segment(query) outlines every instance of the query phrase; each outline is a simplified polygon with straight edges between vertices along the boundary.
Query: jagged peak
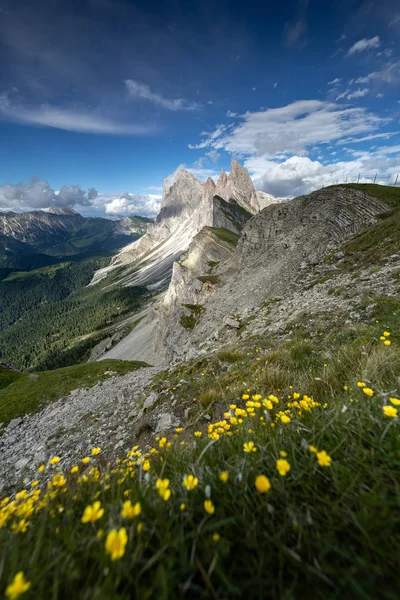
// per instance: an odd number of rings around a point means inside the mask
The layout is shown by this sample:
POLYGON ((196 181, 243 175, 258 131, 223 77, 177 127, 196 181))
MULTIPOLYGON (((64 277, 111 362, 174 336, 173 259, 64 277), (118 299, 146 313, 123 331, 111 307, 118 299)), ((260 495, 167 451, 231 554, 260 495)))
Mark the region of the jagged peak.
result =
POLYGON ((226 183, 228 179, 228 177, 223 167, 222 169, 217 182, 217 186, 224 186, 226 183))
POLYGON ((217 186, 216 185, 212 178, 208 177, 208 178, 204 184, 204 188, 205 187, 213 189, 217 186))
POLYGON ((173 185, 180 182, 188 182, 188 181, 200 183, 198 179, 191 173, 187 170, 180 166, 176 171, 165 178, 163 188, 164 194, 169 192, 173 185))

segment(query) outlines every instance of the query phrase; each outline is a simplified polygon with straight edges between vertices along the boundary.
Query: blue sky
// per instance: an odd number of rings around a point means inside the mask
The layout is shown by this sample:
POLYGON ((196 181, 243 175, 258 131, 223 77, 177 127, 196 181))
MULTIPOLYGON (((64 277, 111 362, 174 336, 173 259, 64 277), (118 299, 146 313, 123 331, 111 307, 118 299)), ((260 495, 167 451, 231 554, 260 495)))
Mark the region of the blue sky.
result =
POLYGON ((201 179, 215 175, 235 157, 249 169, 257 188, 279 197, 294 196, 334 182, 373 176, 377 171, 379 182, 393 181, 400 168, 400 7, 397 0, 303 0, 280 2, 187 1, 62 0, 0 0, 0 210, 25 210, 53 204, 73 206, 86 214, 141 212, 147 214, 156 212, 164 178, 183 164, 201 179))

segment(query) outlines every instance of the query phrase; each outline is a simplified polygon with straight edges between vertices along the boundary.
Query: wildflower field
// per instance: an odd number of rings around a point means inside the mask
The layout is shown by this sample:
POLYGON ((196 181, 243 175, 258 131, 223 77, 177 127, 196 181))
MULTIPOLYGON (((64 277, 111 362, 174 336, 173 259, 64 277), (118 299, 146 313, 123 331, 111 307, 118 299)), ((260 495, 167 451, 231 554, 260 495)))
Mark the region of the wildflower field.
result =
MULTIPOLYGON (((64 468, 62 457, 54 456, 38 469, 37 478, 26 483, 16 495, 1 500, 0 521, 0 594, 6 598, 62 599, 199 598, 326 598, 395 599, 399 598, 400 501, 400 351, 394 335, 374 324, 375 335, 346 341, 346 355, 341 347, 333 345, 330 359, 292 356, 286 375, 279 373, 271 355, 265 367, 256 348, 247 380, 230 387, 224 410, 217 419, 201 420, 152 439, 152 447, 130 447, 125 457, 112 461, 96 446, 75 465, 64 468)), ((213 378, 205 370, 194 375, 205 388, 213 378)), ((325 350, 330 346, 327 337, 323 343, 325 350)))

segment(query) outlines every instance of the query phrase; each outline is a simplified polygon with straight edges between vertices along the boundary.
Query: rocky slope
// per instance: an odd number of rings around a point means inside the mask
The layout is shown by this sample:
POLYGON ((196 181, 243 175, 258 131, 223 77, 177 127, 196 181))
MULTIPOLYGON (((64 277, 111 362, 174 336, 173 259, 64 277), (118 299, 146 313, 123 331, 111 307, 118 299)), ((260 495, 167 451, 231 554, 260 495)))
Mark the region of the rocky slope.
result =
MULTIPOLYGON (((209 370, 208 378, 218 386, 218 377, 213 379, 215 360, 234 383, 242 355, 252 348, 253 361, 263 360, 263 354, 257 354, 260 342, 272 349, 294 340, 298 332, 306 331, 307 341, 317 338, 340 324, 348 336, 358 325, 369 324, 398 302, 400 287, 400 239, 397 232, 398 220, 381 219, 382 215, 391 215, 386 204, 355 190, 338 187, 319 191, 279 206, 272 206, 249 219, 236 245, 218 236, 219 230, 204 228, 194 239, 190 248, 174 267, 172 284, 160 306, 160 329, 153 331, 160 353, 159 358, 177 363, 173 383, 169 381, 174 368, 170 365, 159 380, 166 382, 158 387, 152 382, 153 375, 166 368, 167 363, 122 377, 115 377, 88 390, 78 390, 39 413, 11 423, 2 434, 0 477, 7 489, 25 476, 34 477, 36 465, 56 452, 62 454, 62 467, 67 469, 93 445, 101 445, 106 453, 118 453, 135 443, 146 445, 151 433, 171 430, 180 423, 187 423, 192 409, 197 415, 198 397, 190 383, 194 367, 199 381, 196 389, 201 390, 202 375, 209 370), (373 236, 372 250, 368 242, 369 236, 373 236)), ((203 421, 210 418, 207 404, 198 419, 203 421)), ((216 402, 214 410, 227 410, 216 402)), ((382 328, 388 322, 382 316, 382 328)))

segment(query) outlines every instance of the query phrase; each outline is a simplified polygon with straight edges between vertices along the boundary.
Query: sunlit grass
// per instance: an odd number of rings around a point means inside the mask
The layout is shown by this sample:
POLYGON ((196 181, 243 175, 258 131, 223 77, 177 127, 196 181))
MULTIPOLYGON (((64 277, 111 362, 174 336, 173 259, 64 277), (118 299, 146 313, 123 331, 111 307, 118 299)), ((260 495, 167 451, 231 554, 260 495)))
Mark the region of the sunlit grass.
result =
MULTIPOLYGON (((124 459, 107 464, 99 447, 72 468, 56 457, 38 472, 36 481, 26 481, 24 491, 2 502, 0 538, 3 592, 21 570, 30 587, 24 591, 24 598, 235 598, 396 598, 400 550, 400 446, 399 425, 398 348, 391 335, 381 336, 364 344, 360 351, 346 357, 339 354, 323 367, 331 384, 315 396, 305 384, 311 380, 292 378, 287 390, 257 393, 267 385, 261 378, 236 394, 235 400, 227 403, 221 419, 177 430, 153 439, 153 448, 132 447, 124 459)), ((295 364, 313 359, 312 352, 301 353, 298 346, 290 356, 295 364)), ((282 353, 278 364, 283 373, 286 354, 282 353)))

